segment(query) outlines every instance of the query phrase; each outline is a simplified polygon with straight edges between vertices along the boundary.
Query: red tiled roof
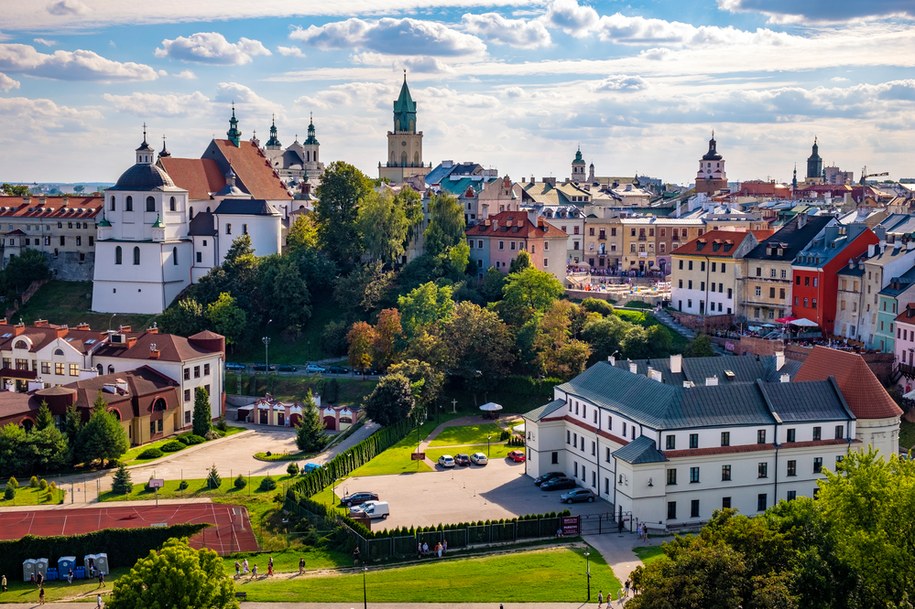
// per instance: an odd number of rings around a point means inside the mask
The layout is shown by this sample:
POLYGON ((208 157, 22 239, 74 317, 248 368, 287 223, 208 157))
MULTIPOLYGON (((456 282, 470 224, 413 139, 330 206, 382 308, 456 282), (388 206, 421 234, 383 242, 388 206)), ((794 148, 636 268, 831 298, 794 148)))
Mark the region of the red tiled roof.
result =
POLYGON ((24 198, 17 196, 0 196, 0 217, 52 218, 56 219, 77 220, 94 218, 102 209, 103 200, 102 196, 62 196, 46 197, 32 196, 24 198))
POLYGON ((159 159, 158 163, 169 175, 176 184, 189 192, 189 200, 206 200, 210 198, 211 193, 217 192, 225 186, 225 178, 216 161, 212 159, 195 159, 168 157, 159 159))
POLYGON ((11 324, 0 324, 0 350, 10 350, 20 337, 28 338, 31 343, 30 352, 34 353, 59 338, 81 353, 86 354, 94 344, 107 338, 107 333, 88 330, 80 330, 63 326, 49 325, 40 327, 34 326, 17 327, 11 324), (90 339, 96 342, 87 344, 90 339), (15 333, 20 330, 20 335, 15 333))
POLYGON ((491 216, 486 220, 475 225, 466 231, 467 236, 478 237, 512 236, 520 238, 567 238, 567 234, 563 231, 541 218, 537 218, 537 224, 532 223, 526 211, 505 211, 491 216))
POLYGON ((915 324, 915 303, 907 303, 906 305, 898 315, 895 319, 896 322, 901 322, 911 324, 915 324))
POLYGON ((255 145, 249 141, 241 141, 239 148, 228 140, 213 139, 205 154, 205 158, 216 156, 216 150, 232 168, 236 175, 241 187, 256 199, 271 200, 291 200, 292 198, 284 184, 272 167, 269 161, 255 145))
POLYGON ((176 335, 147 332, 136 337, 136 342, 129 346, 108 344, 104 345, 96 351, 96 355, 102 357, 117 357, 131 359, 172 361, 176 362, 189 360, 213 354, 214 352, 202 348, 192 343, 186 338, 176 335), (158 357, 153 356, 153 344, 158 352, 158 357))
POLYGON ((674 255, 696 255, 725 258, 732 258, 740 245, 749 237, 749 232, 743 231, 712 230, 690 241, 670 253, 674 255))
POLYGON ((117 408, 122 420, 148 415, 155 400, 162 398, 166 405, 166 412, 171 412, 179 406, 178 383, 148 366, 142 366, 134 370, 100 376, 64 385, 78 392, 75 402, 78 407, 86 408, 92 406, 100 390, 103 398, 110 408, 117 408), (110 393, 102 390, 106 384, 112 384, 121 380, 126 381, 128 388, 127 393, 110 393))
POLYGON ((902 411, 886 391, 864 360, 859 354, 816 346, 804 361, 794 378, 794 382, 825 380, 831 376, 835 378, 847 403, 855 416, 861 419, 881 419, 902 416, 902 411))

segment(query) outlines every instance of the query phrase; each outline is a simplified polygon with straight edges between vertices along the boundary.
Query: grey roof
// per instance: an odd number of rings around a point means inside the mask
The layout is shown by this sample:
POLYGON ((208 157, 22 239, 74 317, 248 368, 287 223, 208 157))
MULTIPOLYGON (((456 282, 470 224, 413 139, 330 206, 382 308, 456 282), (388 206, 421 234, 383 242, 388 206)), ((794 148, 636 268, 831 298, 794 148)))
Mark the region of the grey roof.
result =
POLYGON ((631 464, 655 463, 667 461, 666 457, 657 449, 654 440, 646 436, 641 436, 612 453, 615 458, 631 464))
POLYGON ((120 176, 115 185, 107 190, 124 191, 150 191, 175 189, 180 190, 175 184, 169 175, 161 168, 154 164, 138 163, 127 170, 120 176))
POLYGON ((816 237, 830 222, 836 219, 831 216, 797 216, 772 235, 763 241, 746 255, 746 259, 756 259, 790 261, 816 237), (798 225, 802 219, 805 225, 798 229, 798 225), (776 246, 773 252, 771 246, 776 246))
POLYGON ((211 212, 199 212, 190 220, 188 232, 189 236, 212 236, 216 235, 216 231, 214 217, 211 212))
POLYGON ((219 205, 213 213, 217 215, 280 215, 278 211, 268 204, 265 200, 239 199, 225 199, 219 205))
POLYGON ((774 381, 779 380, 781 375, 787 373, 792 378, 799 368, 801 363, 786 358, 781 370, 775 370, 776 360, 775 356, 730 355, 708 357, 682 358, 681 373, 672 373, 670 367, 670 358, 663 358, 639 360, 618 360, 614 366, 629 371, 629 363, 634 363, 638 374, 647 376, 649 367, 661 372, 663 383, 681 387, 684 381, 691 381, 696 385, 704 385, 707 378, 716 376, 721 384, 750 383, 757 380, 774 381), (725 372, 733 372, 733 377, 725 372))
POLYGON ((830 376, 830 380, 789 383, 760 383, 760 388, 772 410, 784 422, 843 421, 855 418, 834 379, 830 376))
POLYGON ((794 261, 793 265, 810 268, 822 268, 837 256, 841 255, 845 248, 849 245, 863 233, 871 231, 867 226, 860 224, 854 224, 846 226, 829 226, 812 242, 800 252, 794 261))
POLYGON ((527 420, 538 421, 563 408, 566 404, 565 400, 557 399, 530 411, 523 415, 527 420))
POLYGON ((877 227, 885 229, 887 234, 891 234, 895 235, 911 233, 915 232, 915 216, 907 214, 892 214, 883 220, 877 227))
POLYGON ((880 295, 896 297, 906 290, 910 288, 913 283, 915 283, 915 266, 898 277, 893 277, 885 288, 879 292, 880 295))
POLYGON ((669 412, 665 422, 665 428, 670 429, 697 427, 712 427, 742 425, 770 425, 775 422, 757 385, 753 383, 733 384, 735 385, 700 386, 682 391, 682 399, 678 405, 669 412))

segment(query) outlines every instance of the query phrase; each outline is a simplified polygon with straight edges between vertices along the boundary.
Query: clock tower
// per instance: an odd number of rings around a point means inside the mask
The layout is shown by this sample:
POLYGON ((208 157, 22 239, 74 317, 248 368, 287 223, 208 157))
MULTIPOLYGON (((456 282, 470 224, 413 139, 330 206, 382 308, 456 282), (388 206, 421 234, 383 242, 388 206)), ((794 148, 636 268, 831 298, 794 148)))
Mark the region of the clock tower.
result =
POLYGON ((393 104, 394 130, 387 133, 388 145, 388 152, 386 161, 379 164, 379 178, 388 180, 393 183, 399 183, 412 176, 425 176, 431 168, 423 164, 422 147, 423 132, 416 129, 416 103, 412 97, 407 83, 405 70, 404 79, 399 96, 393 104))

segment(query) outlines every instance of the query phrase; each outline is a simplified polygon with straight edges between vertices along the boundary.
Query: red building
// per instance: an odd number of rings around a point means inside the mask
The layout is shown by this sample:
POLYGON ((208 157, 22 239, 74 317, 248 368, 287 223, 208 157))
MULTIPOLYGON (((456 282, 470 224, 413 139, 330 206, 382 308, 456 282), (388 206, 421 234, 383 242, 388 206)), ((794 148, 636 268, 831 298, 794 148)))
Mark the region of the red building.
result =
POLYGON ((865 225, 854 224, 849 226, 841 225, 827 227, 803 250, 797 256, 792 264, 793 286, 793 315, 798 318, 804 318, 816 322, 826 335, 833 335, 836 312, 838 281, 837 274, 847 263, 850 258, 858 257, 867 251, 869 245, 879 243, 879 238, 865 225))

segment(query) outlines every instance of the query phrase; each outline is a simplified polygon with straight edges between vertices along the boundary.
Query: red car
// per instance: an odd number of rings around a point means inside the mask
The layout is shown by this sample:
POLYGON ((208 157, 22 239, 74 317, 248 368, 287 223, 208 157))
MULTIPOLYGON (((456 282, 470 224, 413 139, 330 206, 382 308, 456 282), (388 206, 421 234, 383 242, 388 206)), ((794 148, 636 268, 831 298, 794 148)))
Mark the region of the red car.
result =
POLYGON ((521 451, 511 451, 507 454, 507 458, 516 463, 524 462, 526 459, 525 453, 521 451))

